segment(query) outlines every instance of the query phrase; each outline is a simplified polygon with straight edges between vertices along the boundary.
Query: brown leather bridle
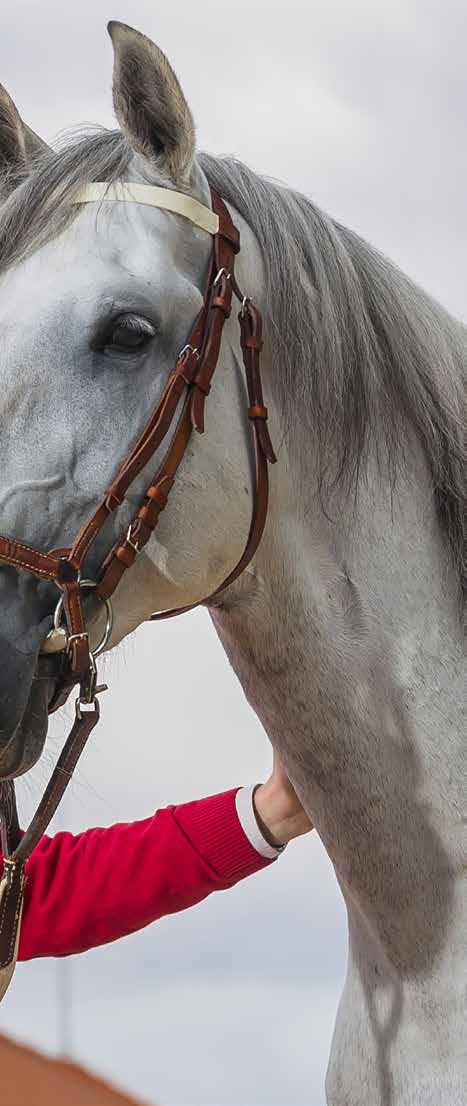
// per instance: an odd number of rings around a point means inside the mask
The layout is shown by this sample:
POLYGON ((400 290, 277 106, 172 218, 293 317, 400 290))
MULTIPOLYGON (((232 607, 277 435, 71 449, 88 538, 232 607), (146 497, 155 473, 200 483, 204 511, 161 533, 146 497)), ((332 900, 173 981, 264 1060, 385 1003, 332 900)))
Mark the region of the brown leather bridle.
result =
POLYGON ((123 540, 112 547, 97 575, 95 594, 107 604, 121 580, 149 540, 166 505, 193 430, 204 433, 204 408, 218 360, 224 323, 230 314, 233 294, 240 302, 239 323, 248 397, 248 415, 252 429, 255 457, 255 478, 251 524, 245 548, 240 560, 212 595, 189 606, 153 614, 150 619, 168 618, 211 600, 237 579, 254 556, 263 533, 268 508, 268 464, 276 461, 266 423, 268 411, 264 405, 259 364, 262 345, 262 322, 259 310, 240 290, 234 274, 235 255, 240 250, 240 236, 220 195, 211 190, 212 207, 220 222, 214 238, 204 303, 160 397, 139 436, 91 517, 85 522, 71 547, 43 553, 13 538, 0 536, 0 561, 56 584, 61 592, 60 606, 66 621, 63 653, 39 657, 38 676, 45 678, 56 677, 56 688, 48 710, 50 714, 65 702, 74 686, 79 685, 75 721, 45 792, 25 835, 20 834, 13 786, 10 782, 10 811, 0 812, 5 871, 0 888, 0 1000, 13 973, 18 943, 25 863, 53 817, 87 740, 99 718, 98 686, 95 656, 91 650, 82 604, 82 571, 85 558, 110 515, 121 506, 129 489, 169 434, 182 398, 183 404, 168 449, 150 483, 123 540))

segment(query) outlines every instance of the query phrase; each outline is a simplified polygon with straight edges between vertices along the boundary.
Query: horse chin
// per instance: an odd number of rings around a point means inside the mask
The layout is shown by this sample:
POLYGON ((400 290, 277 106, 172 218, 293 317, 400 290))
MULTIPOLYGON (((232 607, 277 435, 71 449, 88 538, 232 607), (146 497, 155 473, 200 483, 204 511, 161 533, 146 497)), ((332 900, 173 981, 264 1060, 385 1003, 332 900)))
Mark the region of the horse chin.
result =
POLYGON ((0 754, 0 780, 17 778, 30 770, 37 762, 43 750, 48 730, 48 705, 51 695, 51 682, 47 680, 34 680, 32 684, 28 702, 21 721, 6 746, 0 754))

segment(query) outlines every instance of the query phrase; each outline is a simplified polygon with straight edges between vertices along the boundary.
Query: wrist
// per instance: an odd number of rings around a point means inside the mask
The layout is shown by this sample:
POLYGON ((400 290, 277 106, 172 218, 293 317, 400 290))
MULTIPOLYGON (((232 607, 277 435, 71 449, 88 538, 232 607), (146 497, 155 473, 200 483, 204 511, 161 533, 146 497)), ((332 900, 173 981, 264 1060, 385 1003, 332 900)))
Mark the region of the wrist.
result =
POLYGON ((260 831, 271 846, 278 848, 285 846, 288 842, 311 829, 309 820, 297 800, 293 801, 288 793, 282 788, 277 786, 271 779, 266 784, 261 784, 256 787, 253 794, 253 807, 260 831))

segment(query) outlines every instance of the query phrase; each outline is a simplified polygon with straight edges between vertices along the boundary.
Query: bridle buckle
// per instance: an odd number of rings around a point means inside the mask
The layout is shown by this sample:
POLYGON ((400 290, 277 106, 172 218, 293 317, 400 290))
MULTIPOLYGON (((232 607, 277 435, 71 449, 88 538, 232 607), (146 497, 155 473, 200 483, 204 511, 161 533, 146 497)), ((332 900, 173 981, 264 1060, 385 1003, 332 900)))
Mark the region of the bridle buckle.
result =
POLYGON ((226 281, 231 280, 231 276, 232 276, 231 272, 224 267, 221 267, 218 271, 214 279, 213 283, 213 287, 216 287, 223 277, 226 281))
POLYGON ((137 539, 135 542, 132 537, 132 524, 131 522, 127 530, 126 539, 126 544, 130 546, 130 548, 134 551, 137 556, 140 551, 139 545, 137 543, 137 539))
POLYGON ((179 361, 185 362, 189 356, 194 356, 199 361, 199 352, 197 347, 195 347, 188 342, 182 349, 179 354, 177 359, 178 363, 179 361))
POLYGON ((108 685, 104 684, 95 686, 93 698, 89 701, 85 698, 78 696, 75 701, 75 713, 76 717, 80 722, 84 714, 92 713, 97 714, 99 711, 99 701, 98 703, 97 695, 108 689, 108 685))
POLYGON ((66 647, 67 651, 70 651, 70 648, 73 642, 80 640, 85 640, 86 638, 89 642, 89 635, 87 631, 84 632, 68 635, 66 641, 66 647))
POLYGON ((96 712, 99 708, 96 696, 106 690, 108 690, 108 685, 105 684, 97 685, 97 668, 94 654, 90 652, 90 663, 88 671, 83 681, 80 686, 80 693, 75 702, 75 711, 77 719, 81 720, 83 712, 88 712, 92 709, 96 712))

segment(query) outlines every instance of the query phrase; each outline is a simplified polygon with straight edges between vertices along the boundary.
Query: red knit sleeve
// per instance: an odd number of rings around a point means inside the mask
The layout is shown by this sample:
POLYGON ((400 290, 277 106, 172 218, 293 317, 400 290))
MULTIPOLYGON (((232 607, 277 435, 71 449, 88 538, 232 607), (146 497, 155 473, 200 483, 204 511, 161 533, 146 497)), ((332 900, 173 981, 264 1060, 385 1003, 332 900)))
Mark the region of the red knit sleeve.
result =
POLYGON ((70 955, 109 942, 138 930, 164 915, 185 909, 197 903, 214 891, 226 888, 271 863, 256 852, 241 828, 236 812, 235 790, 180 806, 162 809, 146 820, 99 829, 90 829, 76 836, 62 832, 51 838, 44 836, 27 863, 24 907, 18 958, 25 960, 37 957, 70 955))

